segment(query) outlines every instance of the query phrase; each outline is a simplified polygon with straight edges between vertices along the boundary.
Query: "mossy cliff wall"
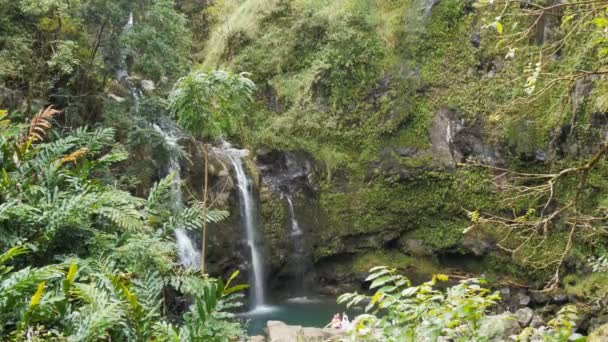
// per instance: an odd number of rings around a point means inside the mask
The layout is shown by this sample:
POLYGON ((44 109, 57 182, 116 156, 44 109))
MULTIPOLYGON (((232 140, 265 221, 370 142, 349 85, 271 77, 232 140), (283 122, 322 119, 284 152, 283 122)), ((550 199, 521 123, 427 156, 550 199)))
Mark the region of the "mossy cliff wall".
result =
MULTIPOLYGON (((436 262, 438 255, 473 255, 481 257, 484 269, 522 271, 509 258, 496 252, 491 234, 464 238, 462 231, 471 224, 466 211, 497 210, 498 196, 489 183, 486 171, 458 166, 462 161, 475 160, 488 164, 526 168, 545 167, 550 162, 584 153, 585 143, 604 130, 607 120, 590 108, 591 88, 582 83, 578 93, 557 86, 535 105, 503 107, 520 87, 511 83, 528 61, 507 63, 502 51, 498 50, 495 32, 487 32, 486 24, 470 0, 383 0, 379 1, 353 0, 324 1, 320 0, 223 1, 212 8, 217 22, 200 59, 204 68, 220 67, 249 72, 259 88, 259 97, 255 109, 250 112, 240 136, 241 143, 254 151, 297 151, 307 154, 315 165, 312 191, 299 192, 308 207, 297 210, 305 217, 316 216, 307 223, 312 258, 320 278, 339 278, 339 265, 347 275, 359 272, 352 265, 373 264, 369 258, 400 260, 408 256, 436 262), (573 118, 573 112, 580 113, 574 119, 584 123, 571 134, 560 137, 560 130, 573 118), (562 106, 564 95, 577 106, 562 106), (556 115, 556 106, 564 110, 556 115)), ((288 251, 287 237, 281 235, 287 221, 284 204, 276 195, 266 194, 263 201, 262 214, 273 266, 279 270, 288 251)), ((525 47, 531 57, 539 47, 525 47)))

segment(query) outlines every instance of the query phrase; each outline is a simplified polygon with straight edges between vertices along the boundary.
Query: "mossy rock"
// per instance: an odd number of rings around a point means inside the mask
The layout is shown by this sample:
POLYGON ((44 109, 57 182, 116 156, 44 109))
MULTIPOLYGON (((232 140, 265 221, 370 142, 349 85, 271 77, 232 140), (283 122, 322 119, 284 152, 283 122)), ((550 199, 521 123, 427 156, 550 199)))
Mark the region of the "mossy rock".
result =
POLYGON ((580 297, 578 298, 594 299, 601 298, 608 293, 608 274, 604 273, 593 273, 585 276, 580 276, 572 274, 564 277, 563 280, 564 287, 567 293, 573 295, 580 297))
POLYGON ((586 341, 589 342, 603 342, 608 341, 608 323, 602 325, 589 334, 586 341))

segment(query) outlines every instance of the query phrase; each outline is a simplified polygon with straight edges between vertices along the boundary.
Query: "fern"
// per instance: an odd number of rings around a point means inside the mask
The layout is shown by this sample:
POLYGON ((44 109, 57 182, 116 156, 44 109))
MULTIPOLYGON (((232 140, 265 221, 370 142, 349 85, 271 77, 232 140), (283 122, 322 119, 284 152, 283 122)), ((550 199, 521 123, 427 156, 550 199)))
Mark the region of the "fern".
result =
POLYGON ((167 200, 167 196, 174 182, 175 174, 171 173, 164 178, 154 184, 151 189, 145 207, 147 211, 151 211, 155 210, 159 203, 164 200, 167 200))
POLYGON ((51 121, 54 116, 61 112, 54 109, 50 106, 45 109, 41 109, 31 120, 27 136, 27 140, 33 142, 37 142, 43 140, 47 130, 51 128, 51 121))

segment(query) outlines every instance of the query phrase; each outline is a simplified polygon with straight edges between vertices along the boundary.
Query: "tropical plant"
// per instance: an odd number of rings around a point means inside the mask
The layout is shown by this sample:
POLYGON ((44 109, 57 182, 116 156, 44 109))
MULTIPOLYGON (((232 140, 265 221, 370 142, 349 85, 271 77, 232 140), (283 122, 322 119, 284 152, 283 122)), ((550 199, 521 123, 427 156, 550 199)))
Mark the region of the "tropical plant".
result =
POLYGON ((193 229, 205 221, 216 222, 227 217, 227 212, 214 210, 202 215, 199 201, 183 208, 176 208, 171 204, 170 191, 174 174, 169 175, 155 184, 146 199, 138 198, 105 182, 103 177, 113 165, 127 157, 126 150, 114 142, 112 129, 87 130, 81 127, 62 137, 50 129, 55 112, 49 108, 36 115, 29 125, 12 124, 3 113, 0 122, 6 129, 0 132, 0 249, 7 250, 0 259, 0 338, 40 340, 75 341, 95 341, 104 339, 138 341, 164 340, 158 325, 168 325, 163 290, 174 283, 177 292, 189 297, 196 303, 205 303, 206 317, 199 308, 192 329, 204 326, 210 339, 219 336, 237 336, 241 334, 240 326, 224 311, 236 305, 242 285, 230 286, 238 272, 224 286, 221 280, 198 278, 191 274, 179 281, 173 280, 176 269, 173 231, 177 228, 193 229), (35 263, 47 266, 16 268, 24 263, 35 263), (58 260, 64 263, 47 265, 50 260, 58 260), (27 252, 21 261, 14 259, 27 252), (208 290, 197 292, 195 288, 208 290))
MULTIPOLYGON (((210 73, 195 71, 177 81, 169 98, 169 107, 177 114, 178 122, 184 129, 195 136, 204 140, 204 177, 202 206, 203 217, 207 217, 208 165, 208 140, 234 133, 239 121, 239 117, 246 111, 247 107, 252 100, 255 87, 254 83, 246 77, 247 73, 233 74, 225 71, 217 70, 210 73)), ((201 261, 201 273, 205 275, 206 237, 206 221, 202 222, 201 261)))
POLYGON ((493 292, 480 286, 486 282, 480 279, 467 279, 444 291, 435 288, 438 282, 448 282, 448 275, 435 275, 432 280, 413 287, 409 279, 384 266, 371 268, 367 281, 371 281, 370 289, 377 291, 371 296, 355 293, 342 294, 338 299, 338 303, 347 303, 348 307, 364 302, 368 303, 365 308, 366 314, 359 316, 353 324, 350 333, 354 339, 381 341, 415 341, 426 340, 433 341, 440 337, 456 341, 469 341, 478 339, 481 320, 489 307, 497 303, 500 298, 498 292, 493 292))

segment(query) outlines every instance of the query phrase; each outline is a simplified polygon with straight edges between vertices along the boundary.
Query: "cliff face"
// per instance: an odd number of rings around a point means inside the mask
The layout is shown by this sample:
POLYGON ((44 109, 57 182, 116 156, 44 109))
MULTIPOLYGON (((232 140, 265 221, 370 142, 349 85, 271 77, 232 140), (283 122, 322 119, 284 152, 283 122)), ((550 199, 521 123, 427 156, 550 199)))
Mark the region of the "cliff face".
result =
MULTIPOLYGON (((273 270, 289 278, 288 261, 290 253, 289 216, 284 197, 286 193, 295 198, 295 212, 306 232, 308 255, 316 272, 309 276, 328 286, 358 281, 359 275, 375 264, 390 264, 418 272, 434 272, 448 264, 470 272, 491 271, 521 275, 529 273, 518 261, 496 249, 496 235, 480 231, 465 237, 463 231, 471 224, 467 211, 501 211, 497 190, 487 181, 491 173, 486 168, 462 167, 462 163, 529 169, 550 168, 567 160, 589 155, 598 148, 594 141, 605 134, 608 121, 602 111, 587 104, 596 96, 594 78, 581 78, 573 89, 556 86, 532 104, 513 104, 509 101, 523 88, 522 70, 531 59, 507 60, 494 31, 489 32, 486 20, 470 1, 451 0, 437 1, 408 0, 398 1, 228 1, 215 7, 219 18, 205 45, 203 65, 249 72, 261 91, 255 109, 251 112, 241 136, 242 144, 257 152, 256 164, 259 172, 263 222, 273 270)), ((559 30, 557 21, 547 20, 534 29, 542 39, 516 47, 529 57, 559 30)), ((570 46, 565 48, 559 63, 574 63, 568 54, 570 46)))

